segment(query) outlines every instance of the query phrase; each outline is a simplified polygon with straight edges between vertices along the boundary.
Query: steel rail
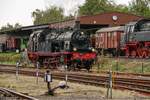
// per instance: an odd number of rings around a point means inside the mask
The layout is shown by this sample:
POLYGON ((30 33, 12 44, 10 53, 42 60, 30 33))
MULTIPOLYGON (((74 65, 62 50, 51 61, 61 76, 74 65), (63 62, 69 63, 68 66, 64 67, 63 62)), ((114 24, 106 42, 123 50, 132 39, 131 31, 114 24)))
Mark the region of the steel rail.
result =
POLYGON ((0 87, 0 91, 5 95, 13 96, 18 98, 22 100, 25 100, 23 99, 28 100, 39 100, 35 98, 30 96, 26 95, 23 94, 12 90, 6 88, 0 87))

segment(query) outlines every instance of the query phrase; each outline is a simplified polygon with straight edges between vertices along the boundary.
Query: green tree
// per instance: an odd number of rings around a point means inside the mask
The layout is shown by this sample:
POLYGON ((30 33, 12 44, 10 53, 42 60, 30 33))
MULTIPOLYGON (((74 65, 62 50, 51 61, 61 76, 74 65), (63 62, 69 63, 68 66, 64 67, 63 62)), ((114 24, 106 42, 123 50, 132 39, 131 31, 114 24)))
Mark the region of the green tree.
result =
POLYGON ((130 13, 129 10, 128 6, 120 4, 118 5, 114 5, 113 11, 122 12, 126 13, 130 13))
POLYGON ((32 16, 34 20, 34 24, 42 23, 41 22, 43 14, 43 11, 42 11, 38 9, 36 9, 36 10, 32 12, 32 16))
POLYGON ((93 15, 101 13, 108 11, 113 11, 114 9, 114 5, 113 7, 114 3, 112 0, 86 0, 85 4, 84 5, 79 7, 79 14, 82 15, 93 15))
POLYGON ((115 11, 129 13, 142 16, 149 17, 150 17, 150 0, 134 0, 130 1, 129 5, 128 6, 124 5, 117 5, 114 1, 116 0, 86 0, 85 4, 79 7, 79 14, 82 15, 93 15, 105 12, 111 11, 115 11))
POLYGON ((147 17, 150 17, 150 0, 132 0, 129 4, 129 8, 130 12, 132 12, 134 14, 147 17))
POLYGON ((8 23, 7 24, 7 25, 2 26, 0 30, 1 31, 5 31, 15 29, 20 28, 22 26, 18 23, 17 22, 14 26, 8 23))
POLYGON ((35 25, 40 24, 49 23, 63 20, 64 19, 63 10, 62 8, 57 8, 59 7, 52 6, 52 7, 45 9, 47 10, 42 10, 36 9, 36 10, 32 12, 32 15, 34 22, 35 25))

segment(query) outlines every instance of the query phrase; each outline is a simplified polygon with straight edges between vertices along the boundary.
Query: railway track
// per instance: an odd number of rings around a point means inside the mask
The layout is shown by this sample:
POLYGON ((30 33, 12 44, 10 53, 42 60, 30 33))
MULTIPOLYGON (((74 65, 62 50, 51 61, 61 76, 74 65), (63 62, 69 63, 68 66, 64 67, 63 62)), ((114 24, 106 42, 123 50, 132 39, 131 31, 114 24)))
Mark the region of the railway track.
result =
MULTIPOLYGON (((135 77, 137 78, 129 77, 113 76, 113 88, 118 89, 125 89, 135 91, 149 95, 150 95, 150 78, 146 77, 148 78, 143 78, 135 77)), ((106 87, 108 86, 108 82, 109 78, 107 74, 105 75, 96 75, 77 73, 79 74, 75 73, 68 73, 68 80, 71 81, 81 83, 94 85, 106 87)), ((63 72, 52 72, 54 80, 55 79, 63 79, 64 81, 65 77, 65 73, 63 72)), ((23 70, 21 69, 19 72, 19 74, 22 74, 32 76, 36 76, 36 72, 35 71, 23 70)), ((10 69, 6 68, 8 69, 0 69, 0 72, 13 73, 17 72, 16 71, 15 69, 10 69)), ((44 72, 39 72, 39 76, 42 77, 44 77, 44 72)))
POLYGON ((0 100, 39 100, 33 97, 22 94, 9 89, 4 88, 0 87, 0 100))
MULTIPOLYGON (((137 77, 140 78, 140 77, 145 77, 145 78, 148 77, 149 78, 150 77, 150 74, 140 74, 140 73, 125 73, 125 72, 118 72, 117 70, 116 72, 113 72, 114 75, 116 76, 125 76, 126 77, 126 76, 129 77, 130 76, 130 77, 137 77)), ((104 74, 104 75, 109 73, 109 71, 99 71, 98 73, 97 71, 90 71, 90 72, 83 71, 83 73, 82 74, 86 74, 86 75, 92 74, 93 75, 93 74, 104 74)), ((9 67, 10 69, 11 67, 13 68, 16 67, 16 65, 6 65, 6 64, 0 64, 0 67, 9 67)), ((21 69, 24 69, 24 68, 27 69, 28 68, 32 69, 32 70, 36 70, 36 68, 35 67, 23 67, 23 66, 19 66, 21 69)), ((74 73, 74 74, 80 74, 81 72, 80 71, 77 72, 77 71, 69 71, 70 73, 74 73)), ((40 69, 40 70, 43 70, 43 69, 40 69)), ((53 71, 56 71, 56 70, 53 70, 53 71)), ((45 70, 45 69, 44 69, 45 70)))
POLYGON ((115 60, 119 59, 120 60, 133 61, 142 61, 140 62, 144 61, 149 62, 150 60, 150 58, 139 58, 127 57, 123 56, 119 56, 117 57, 103 57, 107 59, 107 58, 110 59, 115 60))

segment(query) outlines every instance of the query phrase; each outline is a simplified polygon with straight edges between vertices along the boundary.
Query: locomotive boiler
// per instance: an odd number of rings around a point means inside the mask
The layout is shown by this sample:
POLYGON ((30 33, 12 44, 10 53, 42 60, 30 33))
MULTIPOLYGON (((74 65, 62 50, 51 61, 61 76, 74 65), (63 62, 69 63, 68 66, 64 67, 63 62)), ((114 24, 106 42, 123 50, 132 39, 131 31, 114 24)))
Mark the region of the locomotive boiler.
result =
POLYGON ((94 60, 96 57, 96 53, 94 48, 92 46, 91 48, 90 39, 90 35, 88 32, 77 29, 67 28, 69 29, 56 29, 48 28, 50 29, 40 30, 36 31, 31 34, 29 39, 28 48, 28 53, 29 59, 33 62, 40 62, 41 65, 46 66, 52 68, 56 68, 63 63, 64 64, 68 65, 69 69, 81 68, 85 68, 88 70, 90 69, 92 65, 94 60))

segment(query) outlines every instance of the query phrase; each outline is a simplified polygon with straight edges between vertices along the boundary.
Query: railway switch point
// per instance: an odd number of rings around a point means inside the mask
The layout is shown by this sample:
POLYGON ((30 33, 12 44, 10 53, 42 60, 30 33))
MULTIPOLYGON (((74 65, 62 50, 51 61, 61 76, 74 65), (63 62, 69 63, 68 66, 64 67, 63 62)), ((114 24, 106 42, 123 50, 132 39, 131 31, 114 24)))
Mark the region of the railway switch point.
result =
POLYGON ((64 81, 60 81, 58 85, 61 89, 64 89, 66 86, 66 82, 64 81))

